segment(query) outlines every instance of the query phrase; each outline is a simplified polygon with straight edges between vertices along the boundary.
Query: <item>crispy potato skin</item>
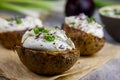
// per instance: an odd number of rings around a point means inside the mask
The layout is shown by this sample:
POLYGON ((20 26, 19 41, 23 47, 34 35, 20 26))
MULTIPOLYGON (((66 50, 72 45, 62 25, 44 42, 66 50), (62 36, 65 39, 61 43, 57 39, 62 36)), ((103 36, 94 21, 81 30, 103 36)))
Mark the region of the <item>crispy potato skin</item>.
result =
POLYGON ((4 32, 0 33, 0 42, 3 46, 4 47, 8 49, 14 49, 16 45, 20 45, 21 43, 22 36, 23 34, 26 30, 22 31, 18 31, 8 32, 4 32))
POLYGON ((74 43, 77 49, 78 48, 80 51, 80 55, 83 56, 89 56, 94 54, 100 50, 104 45, 105 41, 105 38, 101 38, 91 35, 93 34, 88 34, 83 31, 79 30, 81 29, 76 29, 72 27, 67 26, 69 25, 63 24, 62 27, 62 29, 66 31, 67 36, 71 38, 74 43))
POLYGON ((74 49, 75 50, 58 51, 51 51, 37 50, 28 49, 21 46, 17 46, 16 49, 16 50, 18 54, 20 59, 25 66, 30 70, 38 74, 52 76, 50 75, 54 75, 62 73, 66 71, 73 66, 75 62, 79 59, 79 55, 80 55, 78 50, 74 49))

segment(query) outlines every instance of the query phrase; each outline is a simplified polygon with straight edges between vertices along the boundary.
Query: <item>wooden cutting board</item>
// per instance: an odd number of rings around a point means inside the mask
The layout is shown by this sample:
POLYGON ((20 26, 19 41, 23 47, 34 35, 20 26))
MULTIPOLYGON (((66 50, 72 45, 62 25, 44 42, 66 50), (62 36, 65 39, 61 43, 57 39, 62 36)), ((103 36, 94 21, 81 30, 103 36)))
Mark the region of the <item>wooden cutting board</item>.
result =
POLYGON ((4 48, 1 45, 0 48, 0 76, 3 76, 9 79, 14 80, 55 80, 53 79, 58 80, 77 80, 84 76, 93 70, 96 69, 104 64, 108 61, 114 58, 119 55, 120 55, 120 45, 116 45, 108 43, 106 43, 102 50, 97 53, 96 55, 89 57, 80 57, 80 58, 74 66, 69 70, 62 74, 54 76, 49 77, 45 76, 41 76, 31 72, 32 71, 30 71, 23 65, 19 59, 19 58, 16 52, 11 50, 8 50, 4 48))

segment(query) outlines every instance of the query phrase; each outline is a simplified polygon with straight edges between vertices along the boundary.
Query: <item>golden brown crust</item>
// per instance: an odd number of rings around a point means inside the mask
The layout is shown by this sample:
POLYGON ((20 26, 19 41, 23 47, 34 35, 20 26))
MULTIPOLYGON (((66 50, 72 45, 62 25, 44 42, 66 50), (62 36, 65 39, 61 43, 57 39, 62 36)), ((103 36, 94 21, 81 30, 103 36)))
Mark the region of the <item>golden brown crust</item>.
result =
POLYGON ((23 34, 26 30, 22 31, 18 31, 8 32, 4 32, 0 33, 0 42, 5 48, 10 49, 14 49, 16 45, 20 45, 21 43, 22 36, 23 34))
POLYGON ((78 50, 75 49, 73 50, 59 51, 55 52, 55 53, 54 55, 54 51, 49 51, 35 50, 24 48, 21 46, 17 46, 16 51, 17 49, 18 56, 19 54, 20 59, 25 66, 32 71, 39 74, 44 75, 54 75, 62 73, 72 67, 74 63, 78 60, 79 56, 80 55, 78 50))
POLYGON ((62 27, 62 29, 66 31, 67 36, 70 37, 75 44, 76 48, 78 48, 80 51, 80 55, 85 56, 93 55, 94 54, 100 50, 104 45, 105 41, 105 38, 101 38, 91 35, 93 34, 88 34, 83 31, 79 30, 81 29, 76 29, 72 27, 67 26, 69 25, 63 24, 62 27))

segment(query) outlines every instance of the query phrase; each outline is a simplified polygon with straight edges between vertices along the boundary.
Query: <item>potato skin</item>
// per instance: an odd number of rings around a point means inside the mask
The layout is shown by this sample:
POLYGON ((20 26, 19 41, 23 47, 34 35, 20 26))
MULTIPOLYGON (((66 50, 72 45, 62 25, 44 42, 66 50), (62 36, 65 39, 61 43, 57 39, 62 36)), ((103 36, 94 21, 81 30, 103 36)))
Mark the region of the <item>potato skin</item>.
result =
POLYGON ((8 49, 14 49, 16 45, 20 45, 21 43, 22 36, 23 34, 26 30, 22 30, 24 31, 16 31, 8 32, 4 32, 0 33, 0 42, 2 45, 4 47, 8 49))
POLYGON ((80 55, 78 50, 74 49, 75 50, 58 51, 53 51, 49 52, 51 51, 38 50, 34 50, 22 47, 23 46, 18 46, 17 45, 16 50, 18 54, 20 59, 25 66, 30 70, 38 74, 52 76, 50 75, 54 75, 62 73, 66 71, 73 66, 75 62, 79 59, 79 55, 80 55))
POLYGON ((72 27, 67 26, 69 25, 63 24, 62 27, 62 29, 66 31, 67 36, 71 38, 74 43, 77 49, 78 48, 80 51, 80 55, 83 56, 89 56, 94 54, 100 50, 104 45, 105 41, 105 38, 101 38, 91 35, 93 34, 87 34, 86 32, 79 30, 81 29, 76 29, 72 27))

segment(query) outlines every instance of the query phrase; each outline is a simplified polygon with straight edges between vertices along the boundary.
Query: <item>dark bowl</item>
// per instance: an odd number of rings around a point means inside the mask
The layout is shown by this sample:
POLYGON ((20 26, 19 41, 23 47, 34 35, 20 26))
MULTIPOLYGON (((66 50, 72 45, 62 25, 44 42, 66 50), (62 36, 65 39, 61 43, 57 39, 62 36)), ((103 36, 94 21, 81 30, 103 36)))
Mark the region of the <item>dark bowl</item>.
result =
POLYGON ((103 7, 99 10, 99 14, 102 21, 105 26, 105 28, 112 38, 117 41, 120 42, 120 18, 116 18, 107 16, 102 13, 102 11, 107 9, 108 8, 118 8, 119 7, 120 9, 120 6, 116 5, 112 6, 109 6, 103 7))

